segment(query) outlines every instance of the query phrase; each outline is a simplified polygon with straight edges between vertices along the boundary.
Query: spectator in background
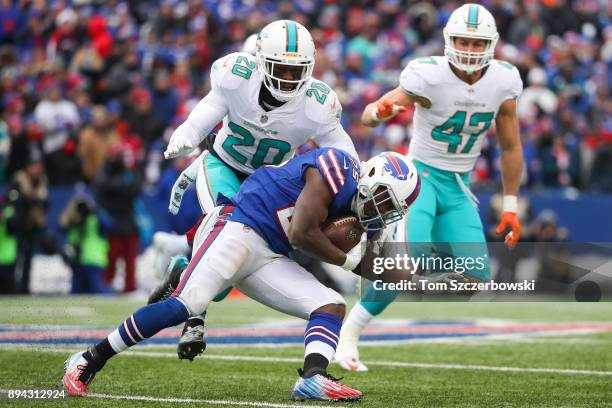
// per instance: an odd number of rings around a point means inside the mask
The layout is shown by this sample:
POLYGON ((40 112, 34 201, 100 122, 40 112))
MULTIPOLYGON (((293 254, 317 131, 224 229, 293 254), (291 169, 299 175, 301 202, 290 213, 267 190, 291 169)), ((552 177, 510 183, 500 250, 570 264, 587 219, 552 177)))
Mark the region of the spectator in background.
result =
POLYGON ((85 37, 82 27, 79 27, 79 15, 71 8, 65 8, 58 13, 55 19, 55 28, 47 45, 48 58, 51 59, 59 58, 63 61, 64 65, 68 64, 77 50, 80 44, 85 37))
POLYGON ((386 142, 388 146, 390 146, 392 150, 404 155, 408 155, 408 146, 406 134, 406 127, 399 124, 391 124, 385 129, 384 136, 386 142))
POLYGON ((51 184, 56 184, 62 181, 63 171, 64 167, 62 150, 70 138, 71 134, 77 127, 80 123, 78 111, 75 103, 62 97, 62 91, 58 82, 48 84, 44 92, 44 97, 37 105, 34 111, 34 119, 43 132, 42 146, 44 155, 45 167, 51 184))
POLYGON ((612 131, 601 134, 601 139, 597 141, 593 165, 590 175, 589 185, 593 190, 607 192, 612 192, 612 131))
POLYGON ((105 74, 97 83, 98 90, 107 98, 116 98, 121 97, 127 94, 132 84, 137 83, 142 80, 141 68, 139 58, 136 50, 122 42, 115 42, 113 45, 111 58, 106 61, 107 67, 105 74))
POLYGON ((92 110, 92 120, 91 124, 80 132, 78 148, 82 166, 82 172, 86 181, 93 182, 97 173, 99 172, 105 161, 111 146, 119 142, 119 135, 110 119, 107 109, 103 106, 97 105, 92 110))
POLYGON ((7 195, 9 203, 15 210, 15 234, 17 242, 16 276, 18 280, 17 289, 18 293, 29 293, 31 262, 34 250, 40 241, 47 225, 48 183, 45 175, 43 163, 39 155, 33 153, 25 169, 16 172, 10 184, 7 195))
POLYGON ((577 187, 579 178, 579 156, 577 150, 569 147, 563 137, 549 134, 542 137, 540 141, 542 168, 542 180, 545 186, 550 187, 577 187))
POLYGON ((27 128, 21 116, 17 114, 10 115, 7 121, 10 140, 10 149, 6 171, 7 180, 10 180, 16 172, 25 168, 29 158, 30 152, 37 143, 34 140, 38 138, 39 132, 38 128, 33 123, 27 128))
POLYGON ((125 263, 125 284, 123 290, 124 294, 136 290, 135 274, 136 258, 139 248, 138 228, 134 216, 134 204, 137 197, 140 193, 140 182, 137 172, 127 167, 124 161, 121 144, 113 144, 110 148, 107 160, 98 174, 95 184, 97 200, 100 205, 110 215, 110 225, 108 235, 109 246, 108 261, 104 277, 106 284, 111 284, 115 276, 118 258, 122 258, 125 263))
POLYGON ((12 228, 15 228, 14 218, 15 212, 13 208, 6 205, 4 198, 0 196, 0 294, 11 294, 15 292, 15 268, 17 256, 17 243, 16 239, 12 233, 12 228))
POLYGON ((103 234, 103 225, 96 211, 96 206, 89 197, 74 197, 68 204, 62 213, 59 222, 60 226, 66 233, 66 243, 62 251, 63 257, 72 269, 72 284, 71 293, 109 293, 110 291, 104 282, 103 272, 108 263, 108 242, 103 234))
POLYGON ((17 5, 15 5, 13 0, 0 0, 0 20, 3 24, 0 24, 0 44, 9 43, 13 42, 17 37, 19 30, 20 23, 22 22, 22 15, 17 5))
POLYGON ((546 87, 546 73, 541 67, 534 67, 529 72, 528 79, 529 86, 524 90, 517 102, 517 111, 521 119, 534 119, 540 111, 548 115, 554 114, 557 108, 558 100, 556 94, 546 87))
POLYGON ((557 216, 553 210, 546 209, 539 214, 531 227, 535 243, 535 249, 539 264, 539 270, 536 282, 536 290, 550 290, 557 291, 562 290, 564 286, 574 281, 585 272, 583 269, 573 265, 567 245, 562 244, 568 241, 569 235, 567 229, 558 225, 558 221, 557 216))
POLYGON ((542 6, 536 2, 525 2, 525 5, 517 5, 518 9, 518 12, 523 14, 522 18, 516 18, 510 27, 507 39, 510 44, 523 44, 527 42, 532 46, 536 45, 545 38, 547 31, 546 25, 542 22, 541 11, 542 6))
POLYGON ((159 204, 162 208, 163 212, 167 215, 168 223, 172 231, 182 234, 189 230, 198 221, 201 216, 201 211, 194 188, 188 189, 185 193, 182 200, 183 203, 189 203, 176 215, 169 214, 167 210, 168 204, 175 181, 190 163, 190 159, 186 157, 180 157, 173 160, 171 164, 164 169, 157 184, 155 195, 159 204))
POLYGON ((0 184, 6 182, 7 178, 6 171, 7 173, 7 163, 9 158, 10 150, 10 137, 8 125, 4 121, 0 119, 0 184))
POLYGON ((556 0, 548 3, 543 12, 544 20, 551 34, 562 35, 567 32, 572 31, 578 31, 580 27, 580 23, 578 18, 572 10, 571 6, 567 0, 556 0))
MULTIPOLYGON (((179 116, 189 114, 190 100, 199 101, 208 88, 207 79, 211 62, 221 55, 240 49, 246 36, 257 31, 271 20, 284 17, 300 20, 311 30, 318 52, 315 76, 334 87, 345 109, 342 120, 346 129, 354 128, 365 105, 397 85, 389 72, 399 72, 412 59, 420 56, 441 54, 441 27, 459 1, 270 2, 224 1, 154 2, 150 1, 76 2, 19 1, 0 0, 0 41, 7 45, 0 48, 0 108, 5 122, 11 127, 9 117, 17 114, 27 130, 32 112, 48 83, 57 83, 66 90, 66 99, 77 103, 81 123, 89 123, 91 103, 104 105, 121 100, 117 115, 131 124, 124 134, 141 138, 148 155, 177 111, 179 116), (171 77, 170 93, 164 83, 162 71, 171 77), (130 90, 135 88, 145 91, 132 95, 130 90)), ((609 8, 595 0, 505 2, 501 0, 487 0, 496 19, 501 37, 497 53, 514 64, 533 87, 532 99, 528 87, 519 102, 519 112, 531 111, 530 118, 522 115, 524 134, 528 135, 534 169, 542 167, 541 157, 550 157, 553 143, 540 143, 539 122, 543 114, 550 117, 554 133, 566 139, 565 147, 571 152, 591 150, 586 158, 581 154, 580 185, 599 189, 611 180, 590 181, 592 164, 602 165, 605 152, 595 162, 596 148, 574 124, 603 122, 607 132, 611 128, 605 106, 609 105, 612 77, 608 74, 612 44, 609 8), (576 114, 571 129, 565 129, 561 119, 567 108, 576 114), (554 106, 551 90, 558 101, 554 106), (532 81, 532 72, 540 79, 532 81)), ((400 149, 379 137, 385 133, 384 127, 357 135, 360 153, 365 158, 380 150, 400 149)), ((484 190, 496 185, 499 178, 494 153, 487 157, 478 187, 484 190)), ((71 144, 60 163, 75 163, 71 144)), ((57 178, 54 164, 47 169, 54 184, 57 178)), ((528 186, 543 187, 537 177, 528 186)), ((12 170, 23 167, 11 161, 12 170)), ((62 169, 63 174, 72 176, 73 172, 62 169)), ((557 188, 556 182, 544 187, 557 188)))
MULTIPOLYGON (((155 112, 155 116, 162 119, 164 128, 170 125, 177 112, 178 104, 178 98, 175 89, 171 87, 171 84, 169 76, 165 71, 161 71, 155 74, 153 91, 152 95, 153 99, 153 111, 155 112)), ((161 137, 160 133, 157 137, 161 137)))
POLYGON ((155 140, 162 137, 164 129, 163 119, 157 115, 153 109, 151 93, 145 88, 134 87, 130 93, 129 99, 126 106, 124 106, 125 119, 129 127, 130 132, 138 135, 147 150, 155 140))
POLYGON ((354 14, 355 20, 352 19, 349 24, 355 24, 355 29, 359 29, 359 34, 348 42, 346 49, 346 54, 349 55, 353 54, 359 57, 361 69, 365 72, 372 71, 374 60, 380 56, 380 48, 376 42, 380 23, 380 18, 376 14, 369 12, 363 14, 355 10, 354 14))

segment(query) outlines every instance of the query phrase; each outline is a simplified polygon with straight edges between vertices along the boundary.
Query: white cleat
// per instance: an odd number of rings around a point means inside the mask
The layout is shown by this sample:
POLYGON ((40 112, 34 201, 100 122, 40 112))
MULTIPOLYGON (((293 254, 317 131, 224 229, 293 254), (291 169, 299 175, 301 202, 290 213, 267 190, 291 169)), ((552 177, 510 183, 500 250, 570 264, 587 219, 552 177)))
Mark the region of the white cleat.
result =
POLYGON ((349 357, 338 359, 337 357, 335 360, 340 367, 345 370, 355 372, 365 372, 369 371, 368 367, 360 360, 358 356, 357 357, 349 357))

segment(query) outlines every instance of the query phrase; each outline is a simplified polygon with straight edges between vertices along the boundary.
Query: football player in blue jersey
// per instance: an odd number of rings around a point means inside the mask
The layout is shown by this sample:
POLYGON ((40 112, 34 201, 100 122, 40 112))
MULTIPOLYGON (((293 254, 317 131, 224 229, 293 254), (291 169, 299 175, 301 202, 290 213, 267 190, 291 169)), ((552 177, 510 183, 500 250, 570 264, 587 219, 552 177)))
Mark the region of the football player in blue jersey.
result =
POLYGON ((305 350, 304 364, 291 395, 294 400, 358 401, 362 394, 327 374, 326 368, 334 355, 345 310, 345 302, 341 295, 318 282, 312 275, 286 256, 295 247, 352 272, 360 262, 365 249, 366 233, 362 235, 360 243, 347 253, 334 246, 322 231, 321 226, 327 218, 353 212, 366 230, 380 229, 401 219, 418 194, 420 185, 416 167, 405 157, 395 153, 383 153, 367 161, 362 168, 347 152, 332 148, 323 148, 296 157, 281 165, 261 167, 242 184, 237 195, 230 199, 220 195, 219 204, 204 220, 196 233, 192 258, 177 288, 169 299, 142 307, 128 318, 104 340, 85 351, 73 354, 67 361, 63 384, 71 395, 86 396, 88 386, 109 358, 166 328, 174 326, 205 310, 210 301, 223 289, 232 286, 261 303, 288 314, 308 320, 304 336, 305 350))
MULTIPOLYGON (((316 55, 315 44, 307 28, 292 20, 279 20, 270 23, 257 34, 254 46, 245 44, 250 51, 233 53, 219 59, 212 64, 210 72, 211 90, 193 109, 186 120, 173 132, 164 155, 168 159, 187 154, 203 143, 208 147, 178 178, 172 192, 169 210, 176 214, 180 206, 182 194, 191 183, 196 182, 197 196, 203 213, 208 213, 215 207, 220 193, 228 197, 235 195, 244 179, 262 165, 271 164, 277 165, 289 159, 297 148, 310 139, 319 146, 339 148, 357 158, 357 153, 351 139, 340 123, 342 108, 336 93, 328 85, 312 76, 316 55), (215 135, 209 135, 219 122, 224 123, 215 135)), ((205 348, 204 335, 204 315, 191 317, 186 323, 177 347, 179 358, 192 359, 205 348)), ((174 260, 170 267, 180 276, 180 267, 185 266, 186 258, 174 260)), ((159 301, 169 286, 162 285, 150 301, 159 301)), ((217 295, 214 301, 221 301, 229 292, 229 288, 217 295)))

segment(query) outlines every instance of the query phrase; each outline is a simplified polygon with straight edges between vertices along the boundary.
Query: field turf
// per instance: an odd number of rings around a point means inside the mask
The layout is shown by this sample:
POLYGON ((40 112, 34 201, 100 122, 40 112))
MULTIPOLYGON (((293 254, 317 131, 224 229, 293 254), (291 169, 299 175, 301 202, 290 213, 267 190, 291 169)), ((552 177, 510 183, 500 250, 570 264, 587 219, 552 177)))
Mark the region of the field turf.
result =
MULTIPOLYGON (((370 373, 345 373, 333 364, 330 372, 364 393, 363 401, 351 405, 361 407, 542 407, 583 407, 612 406, 612 331, 593 333, 552 334, 540 336, 471 339, 452 341, 424 341, 402 344, 362 346, 362 359, 370 365, 370 373)), ((8 403, 17 406, 126 407, 183 406, 266 406, 271 407, 302 406, 313 407, 330 405, 320 402, 294 403, 288 398, 304 353, 301 346, 279 346, 267 347, 210 345, 205 354, 192 363, 177 360, 173 346, 140 346, 111 360, 98 375, 90 387, 91 397, 86 399, 70 398, 60 402, 37 402, 32 400, 8 403)), ((500 325, 510 322, 611 322, 612 308, 609 304, 544 303, 417 303, 397 302, 383 315, 382 319, 422 319, 443 320, 494 319, 500 325)), ((142 299, 119 297, 13 297, 0 299, 0 332, 11 325, 95 327, 112 329, 143 303, 142 299)), ((63 374, 63 363, 69 353, 82 348, 74 345, 25 346, 0 344, 0 389, 44 389, 56 387, 63 374)), ((245 299, 229 299, 211 307, 208 320, 209 327, 244 327, 256 323, 292 323, 298 321, 245 299)), ((0 395, 0 406, 8 401, 5 395, 0 395)))

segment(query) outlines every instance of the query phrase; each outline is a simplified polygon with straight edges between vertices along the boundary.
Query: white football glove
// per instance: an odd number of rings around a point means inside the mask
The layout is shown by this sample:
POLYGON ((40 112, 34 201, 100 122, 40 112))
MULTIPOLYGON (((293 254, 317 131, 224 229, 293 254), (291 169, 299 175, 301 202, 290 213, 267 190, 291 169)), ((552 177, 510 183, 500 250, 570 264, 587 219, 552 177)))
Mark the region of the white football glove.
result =
POLYGON ((189 140, 176 140, 174 141, 171 139, 164 153, 165 159, 170 159, 174 158, 190 153, 194 148, 192 144, 189 140))
POLYGON ((360 242, 354 247, 346 254, 346 260, 343 265, 341 265, 342 268, 349 271, 353 271, 361 261, 366 251, 367 245, 367 232, 363 232, 361 237, 360 242))
POLYGON ((204 150, 201 155, 192 162, 178 177, 173 186, 170 197, 168 211, 174 215, 177 215, 179 211, 184 193, 192 183, 196 181, 197 174, 199 167, 206 157, 208 150, 204 150))
POLYGON ((188 132, 189 128, 185 128, 186 124, 182 124, 174 131, 171 137, 167 147, 164 153, 165 159, 169 159, 177 157, 186 155, 192 151, 196 148, 198 143, 194 141, 188 136, 188 132))

